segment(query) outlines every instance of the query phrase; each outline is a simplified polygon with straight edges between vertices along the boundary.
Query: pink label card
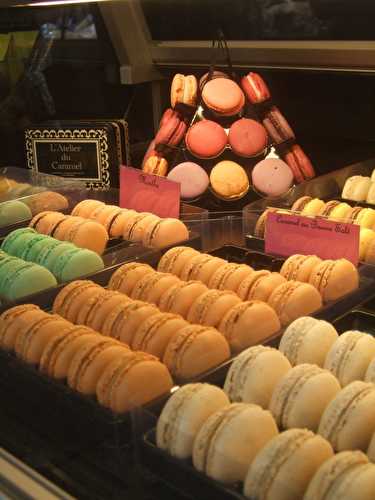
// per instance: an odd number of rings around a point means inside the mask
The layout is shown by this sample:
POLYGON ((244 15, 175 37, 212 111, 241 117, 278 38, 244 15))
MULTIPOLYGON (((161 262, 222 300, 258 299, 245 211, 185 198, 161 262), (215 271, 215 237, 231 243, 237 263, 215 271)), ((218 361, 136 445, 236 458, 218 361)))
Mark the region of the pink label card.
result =
POLYGON ((180 210, 180 184, 169 180, 163 177, 145 173, 141 170, 125 166, 120 166, 120 207, 124 208, 133 209, 139 212, 150 212, 161 217, 167 217, 178 218, 180 210))
POLYGON ((289 256, 295 254, 316 255, 323 259, 332 259, 345 258, 351 261, 354 265, 358 265, 359 255, 359 237, 360 227, 357 225, 333 221, 318 217, 314 218, 291 214, 286 214, 270 213, 267 217, 265 231, 265 249, 266 253, 283 256, 289 256))

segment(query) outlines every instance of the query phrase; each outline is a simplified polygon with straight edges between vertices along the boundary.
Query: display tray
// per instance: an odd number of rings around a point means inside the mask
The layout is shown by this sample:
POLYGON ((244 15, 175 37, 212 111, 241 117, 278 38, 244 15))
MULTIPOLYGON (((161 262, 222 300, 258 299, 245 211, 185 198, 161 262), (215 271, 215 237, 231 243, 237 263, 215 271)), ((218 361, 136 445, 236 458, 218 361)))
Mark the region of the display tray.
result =
MULTIPOLYGON (((169 246, 162 249, 152 249, 137 245, 125 246, 121 244, 117 247, 114 243, 114 247, 103 254, 104 269, 98 272, 83 276, 76 279, 89 279, 103 286, 107 285, 110 278, 117 269, 124 264, 131 261, 147 262, 155 266, 163 253, 175 245, 169 246)), ((67 283, 62 283, 57 286, 19 299, 15 301, 8 302, 3 299, 0 308, 0 314, 9 308, 19 304, 32 303, 44 308, 50 308, 56 296, 67 283)), ((195 232, 191 232, 188 240, 180 243, 199 250, 201 249, 201 235, 195 232)))
POLYGON ((340 334, 346 331, 353 330, 357 330, 375 336, 375 312, 364 309, 355 309, 348 312, 333 322, 335 327, 340 334))
POLYGON ((177 494, 193 500, 207 500, 211 499, 220 500, 246 500, 241 491, 241 484, 237 484, 232 486, 226 486, 208 477, 194 468, 190 460, 183 460, 174 458, 167 453, 156 446, 155 429, 152 429, 145 434, 140 444, 140 457, 142 466, 151 471, 157 478, 176 490, 177 494))
MULTIPOLYGON (((346 203, 354 207, 355 206, 359 206, 365 208, 370 208, 375 209, 375 204, 368 203, 363 201, 357 201, 339 197, 334 198, 334 199, 341 202, 346 203)), ((328 200, 323 200, 326 201, 330 201, 328 200)))

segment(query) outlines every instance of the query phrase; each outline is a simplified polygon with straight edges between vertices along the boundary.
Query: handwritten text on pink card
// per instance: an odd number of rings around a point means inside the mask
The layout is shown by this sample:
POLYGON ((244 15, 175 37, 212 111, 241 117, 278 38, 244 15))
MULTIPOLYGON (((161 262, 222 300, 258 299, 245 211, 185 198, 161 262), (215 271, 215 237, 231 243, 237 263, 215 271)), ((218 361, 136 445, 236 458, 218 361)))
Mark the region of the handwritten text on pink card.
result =
POLYGON ((344 223, 329 220, 317 217, 313 218, 290 214, 269 213, 266 220, 265 237, 265 249, 266 253, 283 256, 289 256, 295 254, 316 255, 323 259, 331 259, 346 258, 356 265, 358 264, 359 256, 359 233, 360 229, 358 225, 344 223))
POLYGON ((169 217, 178 218, 180 209, 180 184, 159 176, 144 173, 140 170, 130 167, 120 166, 120 207, 124 208, 133 209, 139 212, 149 212, 157 215, 161 217, 169 217))

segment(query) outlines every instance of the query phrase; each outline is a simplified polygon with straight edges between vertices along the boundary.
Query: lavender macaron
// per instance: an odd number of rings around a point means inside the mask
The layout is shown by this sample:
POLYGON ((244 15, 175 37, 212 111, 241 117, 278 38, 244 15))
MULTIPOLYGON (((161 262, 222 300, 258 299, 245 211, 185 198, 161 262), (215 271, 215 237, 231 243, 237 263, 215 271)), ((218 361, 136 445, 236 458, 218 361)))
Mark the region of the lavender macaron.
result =
POLYGON ((180 183, 181 187, 181 199, 191 200, 196 198, 203 194, 207 190, 209 183, 209 177, 203 168, 196 163, 187 161, 179 164, 168 173, 167 178, 170 180, 180 183))

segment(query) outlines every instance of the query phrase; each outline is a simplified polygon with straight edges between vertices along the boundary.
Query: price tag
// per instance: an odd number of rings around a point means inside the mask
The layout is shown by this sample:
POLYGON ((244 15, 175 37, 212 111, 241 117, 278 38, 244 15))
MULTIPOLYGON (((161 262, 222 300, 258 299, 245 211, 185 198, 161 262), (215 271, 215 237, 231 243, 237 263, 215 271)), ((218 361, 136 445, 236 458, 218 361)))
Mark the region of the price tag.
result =
POLYGON ((137 169, 125 166, 120 166, 120 207, 137 210, 139 212, 149 212, 157 215, 160 217, 167 217, 178 218, 180 209, 180 184, 169 180, 163 177, 145 173, 137 169))
POLYGON ((265 230, 265 249, 266 253, 283 256, 289 256, 295 254, 316 255, 323 259, 331 259, 346 258, 357 266, 359 258, 359 239, 360 227, 357 225, 329 220, 318 217, 313 218, 292 214, 285 214, 271 213, 267 216, 265 230))

